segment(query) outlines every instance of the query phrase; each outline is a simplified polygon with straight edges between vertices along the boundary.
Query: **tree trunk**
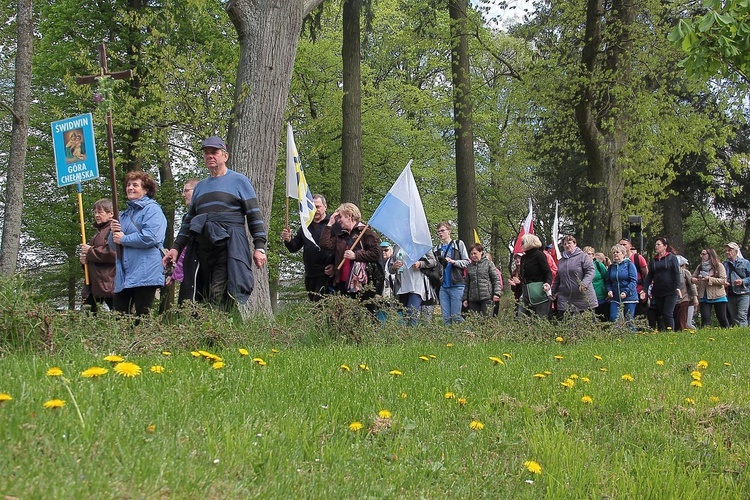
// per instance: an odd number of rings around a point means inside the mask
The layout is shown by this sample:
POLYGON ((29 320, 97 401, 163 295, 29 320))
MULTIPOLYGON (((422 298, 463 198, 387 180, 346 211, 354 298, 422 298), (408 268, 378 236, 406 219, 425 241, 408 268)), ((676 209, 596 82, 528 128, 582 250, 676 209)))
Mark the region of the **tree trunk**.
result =
POLYGON ((33 40, 32 0, 18 0, 17 9, 17 49, 15 61, 15 67, 13 117, 5 199, 5 207, 4 220, 0 250, 0 276, 11 276, 15 273, 20 245, 21 223, 23 207, 24 175, 25 169, 28 133, 32 70, 33 40))
POLYGON ((350 202, 359 206, 361 202, 362 162, 361 90, 360 55, 361 36, 360 27, 362 0, 345 0, 343 7, 343 38, 342 45, 343 79, 342 125, 341 202, 350 202))
MULTIPOLYGON (((168 143, 168 129, 164 128, 160 130, 161 142, 160 151, 164 152, 162 160, 159 167, 159 173, 162 186, 167 185, 174 185, 174 179, 171 164, 171 156, 167 154, 169 150, 168 143)), ((174 242, 174 229, 175 209, 173 204, 166 208, 162 202, 162 208, 167 220, 167 228, 163 247, 169 250, 174 242)), ((171 308, 174 302, 175 289, 174 282, 170 285, 162 288, 160 294, 160 302, 159 311, 164 312, 171 308)))
POLYGON ((661 203, 663 211, 662 219, 665 232, 663 236, 667 238, 674 249, 679 253, 683 253, 685 248, 684 243, 683 223, 682 200, 680 195, 672 194, 661 203))
POLYGON ((477 228, 477 218, 476 185, 474 163, 474 144, 472 115, 471 90, 468 39, 466 28, 466 13, 468 6, 468 0, 449 0, 449 13, 451 21, 451 62, 453 87, 455 144, 458 221, 458 237, 465 242, 473 242, 473 230, 477 228))
MULTIPOLYGON (((256 190, 260 207, 267 229, 269 225, 278 150, 280 142, 283 115, 287 101, 295 55, 303 18, 323 0, 254 0, 230 0, 226 10, 236 29, 240 45, 240 56, 235 91, 235 103, 228 132, 229 168, 249 176, 256 190)), ((249 304, 251 313, 271 314, 268 274, 267 268, 254 270, 256 284, 249 304)))
POLYGON ((619 239, 622 231, 622 200, 624 188, 622 169, 618 164, 618 158, 628 139, 623 122, 628 118, 624 106, 616 101, 615 93, 607 93, 609 100, 601 104, 598 99, 600 88, 595 87, 595 82, 603 77, 598 74, 613 75, 604 85, 625 85, 630 81, 631 63, 628 52, 632 44, 629 37, 629 28, 634 18, 634 7, 631 0, 615 0, 611 8, 612 18, 607 20, 609 42, 604 46, 602 42, 602 26, 604 11, 602 0, 587 0, 587 13, 585 39, 582 54, 582 80, 586 82, 580 91, 575 110, 575 116, 587 156, 587 180, 592 189, 587 217, 589 221, 586 241, 597 248, 608 248, 619 239), (601 55, 606 59, 600 64, 598 60, 601 55), (606 127, 600 127, 601 123, 607 123, 606 127))

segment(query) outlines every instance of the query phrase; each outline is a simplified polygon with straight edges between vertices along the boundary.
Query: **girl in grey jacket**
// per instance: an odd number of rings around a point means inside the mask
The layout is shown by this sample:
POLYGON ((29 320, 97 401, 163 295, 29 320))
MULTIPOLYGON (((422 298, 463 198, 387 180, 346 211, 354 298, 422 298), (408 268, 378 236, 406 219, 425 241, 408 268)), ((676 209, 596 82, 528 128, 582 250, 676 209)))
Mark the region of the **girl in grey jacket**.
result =
POLYGON ((469 248, 470 265, 467 268, 467 274, 465 278, 465 286, 463 294, 463 302, 469 311, 479 312, 484 316, 489 316, 492 311, 492 303, 499 301, 501 292, 500 280, 494 265, 486 256, 482 245, 477 243, 469 248))

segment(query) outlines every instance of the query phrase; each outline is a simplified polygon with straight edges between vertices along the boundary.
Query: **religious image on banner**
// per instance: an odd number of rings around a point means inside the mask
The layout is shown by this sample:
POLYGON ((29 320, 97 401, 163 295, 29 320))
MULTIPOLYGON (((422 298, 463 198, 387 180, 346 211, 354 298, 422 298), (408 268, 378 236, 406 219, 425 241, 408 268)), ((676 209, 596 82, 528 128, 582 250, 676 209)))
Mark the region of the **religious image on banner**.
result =
POLYGON ((86 146, 83 134, 83 129, 77 128, 63 134, 65 145, 65 155, 66 163, 73 163, 86 160, 86 146))

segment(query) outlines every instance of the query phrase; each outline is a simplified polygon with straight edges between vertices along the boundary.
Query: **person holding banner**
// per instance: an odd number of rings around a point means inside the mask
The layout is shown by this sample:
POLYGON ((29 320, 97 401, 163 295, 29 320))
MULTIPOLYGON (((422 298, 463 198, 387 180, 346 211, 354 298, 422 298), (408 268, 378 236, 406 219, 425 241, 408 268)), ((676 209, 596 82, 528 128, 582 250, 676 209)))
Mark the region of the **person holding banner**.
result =
POLYGON ((113 298, 115 271, 116 252, 108 246, 108 240, 113 213, 113 205, 111 200, 106 198, 95 201, 94 208, 95 226, 97 231, 88 244, 80 244, 80 261, 82 265, 87 265, 89 274, 89 284, 84 286, 82 292, 83 304, 90 306, 92 313, 96 314, 101 304, 106 304, 109 310, 113 310, 113 298))
POLYGON ((110 228, 109 242, 110 248, 117 251, 114 297, 114 309, 129 315, 134 307, 136 316, 149 314, 157 289, 165 285, 161 252, 166 232, 167 222, 160 205, 153 199, 157 189, 155 181, 144 171, 133 171, 126 174, 125 181, 128 208, 120 214, 119 220, 112 220, 110 228))
MULTIPOLYGON (((343 203, 338 207, 325 226, 319 241, 321 248, 333 252, 334 260, 333 288, 338 292, 363 301, 373 298, 377 295, 382 293, 382 283, 379 290, 365 288, 369 279, 367 272, 368 264, 372 267, 381 265, 381 254, 378 235, 361 221, 361 213, 358 207, 352 203, 343 203)), ((375 311, 375 306, 367 304, 368 310, 375 311)))
POLYGON ((290 227, 282 229, 281 237, 287 249, 292 253, 303 250, 303 263, 305 271, 305 288, 308 293, 309 300, 314 302, 322 299, 324 295, 328 293, 328 286, 334 271, 333 260, 333 252, 320 248, 319 243, 321 235, 330 218, 326 213, 327 205, 325 197, 320 194, 314 194, 313 198, 315 206, 315 212, 313 220, 307 228, 313 240, 309 240, 305 235, 301 226, 292 238, 290 227))

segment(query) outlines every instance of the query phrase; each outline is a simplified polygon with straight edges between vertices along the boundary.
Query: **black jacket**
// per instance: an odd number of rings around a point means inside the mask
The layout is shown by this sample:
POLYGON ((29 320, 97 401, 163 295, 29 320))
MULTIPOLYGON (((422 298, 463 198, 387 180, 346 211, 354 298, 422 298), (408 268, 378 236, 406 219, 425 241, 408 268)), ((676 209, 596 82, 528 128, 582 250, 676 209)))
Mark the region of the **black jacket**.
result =
POLYGON ((546 257, 542 250, 538 248, 533 248, 524 253, 521 259, 521 272, 520 274, 522 283, 526 283, 543 282, 552 285, 552 274, 546 257))
POLYGON ((303 260, 305 271, 305 276, 310 277, 317 277, 325 275, 325 267, 330 264, 333 264, 334 258, 333 252, 320 247, 320 237, 325 227, 329 222, 330 216, 326 215, 324 219, 318 223, 313 222, 307 227, 318 246, 314 245, 310 240, 306 238, 301 226, 289 242, 284 242, 285 246, 290 252, 294 253, 302 249, 303 251, 303 260))

